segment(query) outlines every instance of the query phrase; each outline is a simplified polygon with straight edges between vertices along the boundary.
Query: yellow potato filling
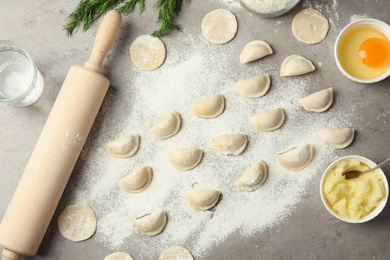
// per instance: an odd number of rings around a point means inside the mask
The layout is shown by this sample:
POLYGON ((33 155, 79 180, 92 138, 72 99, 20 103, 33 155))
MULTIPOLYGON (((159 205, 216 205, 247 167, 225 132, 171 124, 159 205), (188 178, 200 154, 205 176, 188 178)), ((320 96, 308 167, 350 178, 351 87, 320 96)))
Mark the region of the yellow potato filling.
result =
POLYGON ((356 220, 364 217, 371 213, 379 204, 386 193, 385 187, 383 182, 382 177, 378 171, 375 171, 363 174, 356 178, 346 180, 342 173, 348 170, 364 170, 369 168, 369 166, 358 159, 348 159, 338 162, 333 166, 325 177, 323 188, 323 193, 328 204, 336 213, 345 218, 356 220))

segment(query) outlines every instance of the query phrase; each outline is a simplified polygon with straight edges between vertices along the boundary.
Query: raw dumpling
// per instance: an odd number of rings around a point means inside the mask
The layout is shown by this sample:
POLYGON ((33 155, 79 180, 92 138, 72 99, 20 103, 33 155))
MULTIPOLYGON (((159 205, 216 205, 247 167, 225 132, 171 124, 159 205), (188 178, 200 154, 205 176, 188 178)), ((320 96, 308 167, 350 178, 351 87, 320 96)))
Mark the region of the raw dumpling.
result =
POLYGON ((192 111, 197 117, 204 118, 214 118, 221 114, 223 112, 225 105, 225 100, 223 95, 220 94, 218 95, 211 96, 200 101, 196 103, 192 106, 192 111))
POLYGON ((163 117, 155 123, 150 132, 150 134, 160 139, 165 139, 171 137, 177 133, 179 131, 181 123, 181 119, 180 114, 174 111, 174 112, 170 113, 170 114, 163 117))
POLYGON ((185 192, 185 196, 186 200, 190 206, 196 210, 200 211, 204 211, 209 209, 216 205, 218 201, 221 194, 221 192, 217 190, 211 189, 200 189, 196 190, 189 190, 185 192))
POLYGON ((333 91, 332 87, 327 89, 321 90, 311 94, 305 97, 300 99, 299 102, 303 107, 305 110, 315 112, 323 112, 325 111, 332 105, 333 101, 333 91))
POLYGON ((119 138, 115 140, 109 141, 109 142, 105 144, 105 148, 112 156, 120 158, 126 158, 131 156, 135 154, 139 147, 139 136, 135 134, 134 134, 127 137, 119 138))
POLYGON ((170 149, 168 152, 168 159, 171 165, 177 169, 182 170, 187 170, 191 169, 195 167, 199 164, 201 160, 203 155, 203 151, 197 148, 177 148, 175 149, 170 149))
POLYGON ((162 254, 160 256, 158 260, 194 260, 194 259, 190 252, 185 248, 178 246, 171 246, 164 250, 162 254))
POLYGON ((273 53, 273 51, 269 44, 263 41, 259 40, 255 40, 250 42, 243 48, 243 49, 240 54, 240 62, 243 64, 251 62, 262 58, 273 53))
POLYGON ((237 155, 241 154, 244 150, 247 144, 248 138, 247 140, 247 135, 243 134, 229 134, 227 135, 223 135, 213 138, 212 143, 214 148, 220 153, 224 155, 237 155))
POLYGON ((266 74, 257 76, 245 79, 239 81, 234 84, 235 89, 238 91, 241 96, 249 98, 257 98, 262 96, 266 94, 269 89, 270 85, 270 76, 266 74))
POLYGON ((147 166, 145 166, 131 173, 125 177, 120 180, 119 185, 120 188, 128 192, 132 192, 135 193, 140 192, 144 190, 150 185, 152 178, 152 171, 151 167, 147 166))
POLYGON ((262 186, 266 179, 268 174, 267 172, 267 168, 266 164, 262 161, 259 162, 253 165, 235 182, 235 185, 240 189, 244 191, 248 191, 250 192, 255 190, 262 186))
POLYGON ((296 147, 289 151, 279 155, 277 158, 281 166, 288 170, 295 171, 301 170, 302 169, 308 165, 311 161, 312 160, 314 151, 312 146, 307 144, 306 144, 296 147))
POLYGON ((283 61, 280 72, 280 76, 284 77, 289 76, 296 76, 305 74, 311 72, 315 70, 315 67, 311 61, 299 55, 293 55, 289 56, 283 61))
POLYGON ((275 108, 261 113, 255 116, 250 119, 251 123, 258 129, 262 131, 272 131, 280 128, 284 122, 285 118, 285 113, 283 108, 275 108))
POLYGON ((85 205, 79 204, 75 204, 66 207, 60 214, 57 221, 58 228, 61 234, 67 239, 77 242, 83 241, 91 237, 95 232, 97 223, 95 214, 93 210, 89 207, 85 205))
POLYGON ((105 257, 103 260, 134 260, 129 254, 122 252, 116 252, 114 253, 113 253, 105 257))
POLYGON ((352 128, 326 128, 321 130, 320 130, 319 134, 324 143, 330 147, 335 148, 341 149, 346 147, 351 144, 354 138, 354 134, 355 130, 352 128))
POLYGON ((163 211, 160 212, 151 214, 135 220, 132 225, 133 225, 133 227, 137 232, 142 234, 151 236, 159 234, 164 228, 166 224, 167 219, 166 217, 166 213, 163 211))

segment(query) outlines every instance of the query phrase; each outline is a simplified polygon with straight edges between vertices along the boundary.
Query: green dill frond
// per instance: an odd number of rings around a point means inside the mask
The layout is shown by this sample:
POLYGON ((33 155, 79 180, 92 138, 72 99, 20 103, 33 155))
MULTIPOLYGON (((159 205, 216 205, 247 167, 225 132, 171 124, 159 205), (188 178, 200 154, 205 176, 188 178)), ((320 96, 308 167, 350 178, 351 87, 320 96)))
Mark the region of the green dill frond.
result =
MULTIPOLYGON (((67 21, 64 27, 68 36, 71 36, 78 27, 82 27, 83 31, 87 31, 92 24, 110 10, 116 9, 123 14, 127 14, 133 12, 138 3, 140 10, 140 15, 145 9, 145 0, 81 0, 73 12, 68 16, 67 21)), ((155 7, 160 7, 157 22, 162 24, 158 30, 154 31, 152 35, 157 37, 165 34, 171 29, 180 31, 183 29, 178 25, 173 23, 174 20, 178 15, 180 13, 183 0, 157 0, 155 7)))
POLYGON ((145 9, 145 0, 130 0, 130 1, 126 3, 118 9, 118 11, 124 14, 127 14, 133 12, 133 9, 134 11, 136 5, 139 4, 140 11, 140 15, 145 9))
POLYGON ((157 37, 161 36, 165 34, 170 30, 173 29, 173 30, 182 31, 182 30, 181 26, 173 23, 173 21, 178 15, 181 11, 181 7, 183 2, 183 0, 157 0, 155 7, 160 7, 159 14, 157 21, 157 22, 161 23, 161 25, 159 29, 154 31, 152 34, 153 36, 157 37))

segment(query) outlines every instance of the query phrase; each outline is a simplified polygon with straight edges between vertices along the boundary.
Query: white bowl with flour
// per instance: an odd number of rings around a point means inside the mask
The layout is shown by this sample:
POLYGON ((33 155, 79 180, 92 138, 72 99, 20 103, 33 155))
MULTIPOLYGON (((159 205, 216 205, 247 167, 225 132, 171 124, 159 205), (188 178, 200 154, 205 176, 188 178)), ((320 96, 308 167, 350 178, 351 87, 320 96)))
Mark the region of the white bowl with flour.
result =
POLYGON ((296 6, 300 1, 301 0, 240 0, 243 6, 247 8, 249 10, 263 17, 269 17, 267 18, 277 17, 282 15, 286 13, 296 6))

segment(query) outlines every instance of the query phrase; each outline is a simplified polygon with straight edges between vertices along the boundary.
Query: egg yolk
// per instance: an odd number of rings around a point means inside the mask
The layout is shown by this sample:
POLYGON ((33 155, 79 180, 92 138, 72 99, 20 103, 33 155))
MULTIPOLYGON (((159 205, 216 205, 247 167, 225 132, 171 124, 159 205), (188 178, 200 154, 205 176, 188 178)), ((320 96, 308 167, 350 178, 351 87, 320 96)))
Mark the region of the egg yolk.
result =
POLYGON ((390 44, 386 41, 382 39, 378 38, 370 38, 366 40, 365 40, 361 46, 360 45, 359 53, 360 59, 368 66, 377 68, 380 67, 387 65, 390 63, 390 44))

